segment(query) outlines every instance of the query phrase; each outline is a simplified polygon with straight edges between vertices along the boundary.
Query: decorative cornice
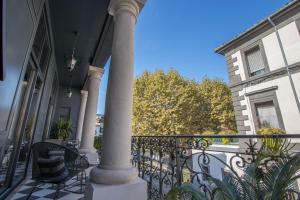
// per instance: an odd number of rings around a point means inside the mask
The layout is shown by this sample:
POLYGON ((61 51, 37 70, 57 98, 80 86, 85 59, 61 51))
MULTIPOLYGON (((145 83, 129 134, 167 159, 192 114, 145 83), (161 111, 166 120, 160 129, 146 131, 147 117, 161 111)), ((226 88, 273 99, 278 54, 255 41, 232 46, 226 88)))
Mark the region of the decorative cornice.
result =
MULTIPOLYGON (((230 88, 234 88, 238 86, 242 86, 243 85, 247 87, 250 86, 255 85, 272 80, 287 75, 287 71, 285 67, 282 67, 282 68, 272 71, 269 72, 260 76, 254 77, 249 78, 249 79, 235 84, 229 85, 230 88)), ((292 74, 296 73, 300 71, 300 62, 289 66, 290 73, 292 74)))
POLYGON ((279 89, 278 88, 278 86, 272 86, 270 87, 258 90, 251 92, 245 93, 245 96, 250 96, 256 94, 265 92, 275 90, 279 89))

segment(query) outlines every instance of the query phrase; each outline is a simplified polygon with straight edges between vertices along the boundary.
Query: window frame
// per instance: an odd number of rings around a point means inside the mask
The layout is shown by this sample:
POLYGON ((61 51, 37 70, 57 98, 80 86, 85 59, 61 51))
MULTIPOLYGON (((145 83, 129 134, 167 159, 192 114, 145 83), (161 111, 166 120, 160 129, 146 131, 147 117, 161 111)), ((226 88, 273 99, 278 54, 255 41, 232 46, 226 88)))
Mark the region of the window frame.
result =
POLYGON ((280 128, 280 124, 279 121, 278 117, 278 113, 277 111, 273 100, 269 100, 271 101, 268 101, 257 103, 254 104, 256 114, 257 118, 258 128, 266 128, 268 127, 264 127, 261 121, 261 117, 263 117, 259 115, 259 108, 261 108, 265 106, 265 105, 269 105, 273 109, 274 108, 277 120, 278 125, 279 127, 272 127, 272 126, 269 128, 280 128))
POLYGON ((259 41, 254 42, 250 45, 246 47, 241 50, 242 60, 245 73, 245 75, 246 79, 250 79, 250 78, 263 76, 268 72, 270 71, 267 59, 264 48, 262 40, 257 40, 259 41), (247 57, 246 59, 246 54, 247 52, 252 50, 258 47, 262 56, 263 61, 265 66, 265 72, 261 74, 253 75, 253 76, 251 75, 249 65, 247 57))
POLYGON ((38 67, 39 75, 40 73, 43 77, 44 80, 46 74, 47 74, 48 67, 49 67, 53 49, 51 41, 50 31, 50 27, 49 20, 47 14, 47 9, 44 7, 42 10, 42 12, 38 22, 37 28, 38 28, 40 23, 43 23, 45 27, 45 33, 44 37, 42 41, 40 53, 38 56, 33 48, 31 54, 35 63, 38 67), (42 63, 42 58, 44 51, 45 45, 48 44, 49 51, 47 56, 45 58, 44 63, 42 63), (44 65, 44 66, 41 65, 45 64, 44 65))
POLYGON ((267 88, 265 89, 266 90, 258 91, 255 93, 246 94, 246 96, 248 96, 250 102, 251 112, 252 113, 255 131, 257 133, 260 128, 259 127, 259 120, 258 118, 256 104, 260 104, 268 102, 273 102, 273 103, 276 113, 278 119, 279 127, 280 129, 285 130, 285 128, 282 117, 281 112, 276 94, 276 91, 277 87, 273 88, 267 88))

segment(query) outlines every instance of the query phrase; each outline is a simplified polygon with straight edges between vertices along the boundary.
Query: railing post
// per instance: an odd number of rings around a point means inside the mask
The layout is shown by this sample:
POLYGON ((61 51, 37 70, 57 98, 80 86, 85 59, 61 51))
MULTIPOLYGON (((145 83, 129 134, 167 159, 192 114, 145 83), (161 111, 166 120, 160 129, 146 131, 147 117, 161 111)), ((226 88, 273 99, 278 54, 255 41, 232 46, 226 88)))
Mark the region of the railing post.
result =
POLYGON ((150 170, 149 185, 148 189, 149 195, 149 199, 151 199, 152 193, 152 187, 153 181, 152 183, 153 175, 153 169, 152 171, 153 167, 153 154, 152 143, 151 145, 152 141, 150 139, 150 150, 149 148, 150 152, 149 151, 150 155, 150 167, 149 172, 150 170))
POLYGON ((162 187, 163 185, 163 179, 162 174, 163 166, 162 159, 163 153, 162 148, 162 144, 161 140, 163 139, 159 139, 159 193, 160 197, 163 197, 162 187))
POLYGON ((176 137, 175 138, 175 151, 176 167, 176 176, 178 185, 181 185, 182 183, 181 173, 180 158, 180 138, 176 137))
POLYGON ((138 136, 137 141, 137 164, 138 172, 138 176, 141 176, 141 151, 140 150, 141 146, 140 142, 140 138, 138 136))

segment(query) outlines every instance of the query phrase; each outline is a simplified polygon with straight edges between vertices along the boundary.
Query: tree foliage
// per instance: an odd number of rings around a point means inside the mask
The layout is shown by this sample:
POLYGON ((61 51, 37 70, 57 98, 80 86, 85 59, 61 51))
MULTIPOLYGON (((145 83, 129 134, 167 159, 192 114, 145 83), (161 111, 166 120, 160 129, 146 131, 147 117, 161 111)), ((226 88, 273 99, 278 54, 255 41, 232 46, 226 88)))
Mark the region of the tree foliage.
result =
POLYGON ((208 110, 208 117, 210 122, 208 124, 208 128, 213 131, 218 132, 227 130, 233 132, 236 130, 236 126, 234 113, 233 108, 231 92, 229 88, 222 80, 205 78, 199 86, 201 95, 205 97, 206 101, 209 103, 208 110))
POLYGON ((137 78, 135 82, 134 99, 134 106, 133 111, 134 115, 133 122, 133 132, 137 134, 184 134, 186 133, 191 134, 200 132, 204 129, 205 111, 203 107, 205 104, 204 99, 198 91, 197 93, 197 82, 186 80, 175 71, 171 70, 167 74, 162 71, 157 71, 153 73, 146 72, 141 76, 137 78))
POLYGON ((157 71, 152 73, 148 72, 144 73, 135 80, 133 103, 133 133, 139 135, 160 135, 183 134, 191 134, 200 133, 208 130, 216 132, 220 130, 235 128, 231 123, 232 121, 234 125, 234 118, 230 92, 225 83, 218 80, 213 80, 205 79, 200 85, 197 81, 188 80, 183 77, 175 70, 170 70, 169 72, 157 71))

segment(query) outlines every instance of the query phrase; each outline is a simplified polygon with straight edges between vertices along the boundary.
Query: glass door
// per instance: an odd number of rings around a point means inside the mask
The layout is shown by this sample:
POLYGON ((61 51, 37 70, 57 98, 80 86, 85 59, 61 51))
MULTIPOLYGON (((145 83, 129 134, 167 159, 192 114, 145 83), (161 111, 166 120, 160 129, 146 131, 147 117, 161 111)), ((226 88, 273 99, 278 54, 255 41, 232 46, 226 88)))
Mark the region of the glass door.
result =
POLYGON ((18 182, 24 178, 25 176, 29 161, 30 149, 32 143, 34 130, 35 128, 36 120, 38 109, 38 107, 41 95, 41 91, 42 81, 38 78, 37 78, 34 89, 33 88, 33 93, 31 97, 31 101, 29 107, 26 121, 24 121, 24 124, 20 139, 21 139, 19 146, 19 152, 18 159, 17 159, 13 178, 13 182, 18 182))
POLYGON ((22 181, 25 176, 26 169, 28 165, 30 149, 31 144, 36 120, 36 116, 40 99, 40 91, 42 83, 41 79, 37 76, 37 69, 31 59, 28 65, 23 79, 20 84, 19 99, 18 105, 17 103, 12 123, 12 127, 9 134, 8 139, 5 149, 5 154, 1 164, 0 179, 0 194, 9 187, 13 187, 21 181, 22 181))
MULTIPOLYGON (((16 186, 25 177, 28 166, 30 154, 30 148, 33 141, 39 108, 44 85, 42 80, 45 80, 47 71, 50 61, 50 57, 52 51, 46 13, 42 12, 32 46, 31 57, 26 68, 24 66, 25 73, 24 78, 20 80, 18 92, 16 99, 17 102, 15 108, 14 113, 12 113, 12 121, 10 131, 8 135, 8 139, 4 147, 4 155, 2 160, 0 160, 0 195, 4 192, 8 191, 16 186)), ((51 116, 51 107, 49 107, 49 116, 51 116)), ((39 132, 35 134, 38 136, 39 132)), ((50 122, 51 117, 49 117, 50 122)))

